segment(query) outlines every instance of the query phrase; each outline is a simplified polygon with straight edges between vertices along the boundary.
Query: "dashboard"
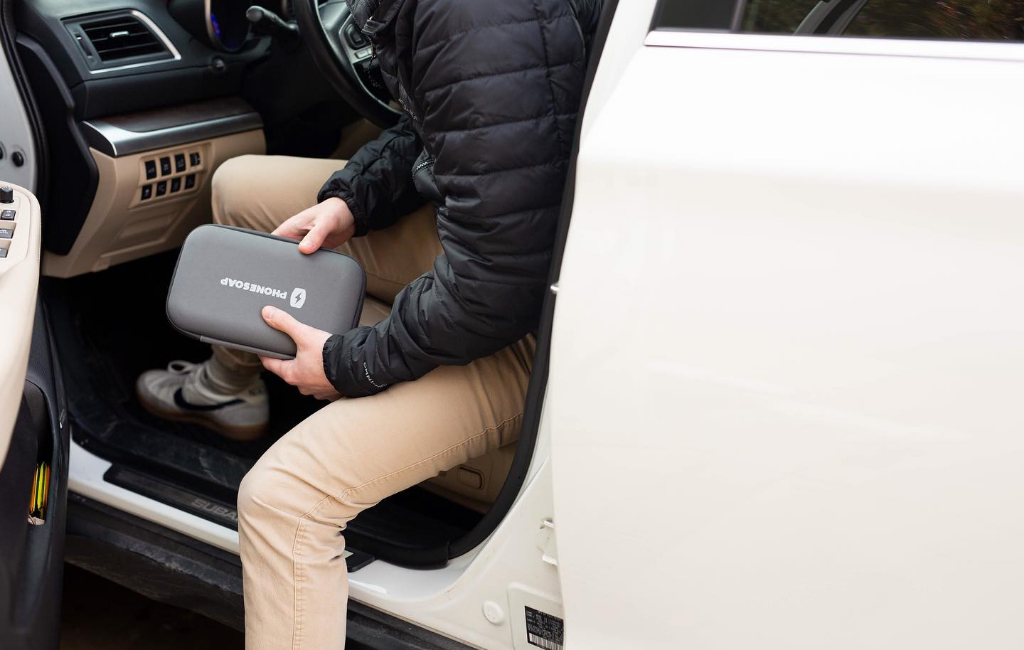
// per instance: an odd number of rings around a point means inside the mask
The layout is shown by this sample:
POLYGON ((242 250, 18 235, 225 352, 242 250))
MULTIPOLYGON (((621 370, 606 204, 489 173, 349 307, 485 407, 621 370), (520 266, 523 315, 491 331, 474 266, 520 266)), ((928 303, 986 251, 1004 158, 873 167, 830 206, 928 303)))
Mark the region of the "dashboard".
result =
POLYGON ((47 86, 51 81, 60 87, 55 94, 69 94, 74 107, 74 118, 80 120, 110 114, 134 111, 240 93, 244 70, 269 55, 270 38, 250 35, 245 13, 248 3, 242 0, 95 0, 85 3, 69 0, 20 0, 15 6, 18 54, 29 71, 33 86, 47 86))
POLYGON ((245 12, 249 4, 248 0, 210 0, 205 4, 208 8, 208 19, 207 30, 214 44, 227 51, 236 51, 242 47, 249 35, 249 24, 245 17, 245 12))
POLYGON ((204 41, 214 49, 226 52, 238 52, 253 37, 245 11, 254 4, 276 12, 289 9, 290 2, 253 2, 249 0, 169 0, 168 5, 168 12, 194 36, 204 41))
POLYGON ((355 112, 340 100, 322 78, 306 49, 253 31, 245 13, 254 3, 289 20, 290 0, 13 0, 17 59, 33 98, 32 104, 41 127, 39 199, 47 213, 61 216, 43 223, 44 248, 69 266, 57 270, 64 277, 174 245, 178 235, 203 217, 215 165, 231 156, 265 152, 287 155, 327 156, 334 148, 342 126, 355 119, 355 112), (190 158, 195 153, 203 162, 151 178, 149 165, 190 158), (88 237, 120 219, 124 221, 116 232, 88 237))

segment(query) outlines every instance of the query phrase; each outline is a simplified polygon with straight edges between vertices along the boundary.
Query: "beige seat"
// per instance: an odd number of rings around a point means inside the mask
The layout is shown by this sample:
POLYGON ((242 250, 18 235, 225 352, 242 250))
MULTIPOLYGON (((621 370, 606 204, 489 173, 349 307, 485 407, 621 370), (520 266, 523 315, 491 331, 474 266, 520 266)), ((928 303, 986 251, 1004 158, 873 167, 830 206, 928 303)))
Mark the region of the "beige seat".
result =
POLYGON ((458 466, 419 485, 429 491, 464 506, 482 513, 487 511, 495 500, 509 472, 517 445, 513 443, 494 450, 485 455, 458 466))

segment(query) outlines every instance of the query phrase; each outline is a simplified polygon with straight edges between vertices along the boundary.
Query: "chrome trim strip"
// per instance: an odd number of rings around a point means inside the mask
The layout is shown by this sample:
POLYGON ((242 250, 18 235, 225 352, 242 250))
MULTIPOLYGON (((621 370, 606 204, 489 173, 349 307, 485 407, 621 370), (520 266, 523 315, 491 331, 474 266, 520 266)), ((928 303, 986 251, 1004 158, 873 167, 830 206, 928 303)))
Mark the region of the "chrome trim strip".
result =
POLYGON ((1014 43, 959 41, 884 39, 825 36, 747 34, 673 30, 657 30, 649 32, 645 40, 647 46, 664 47, 820 53, 962 59, 1024 62, 1024 44, 1014 43))
POLYGON ((81 122, 80 127, 86 141, 90 146, 107 155, 117 157, 165 148, 262 128, 264 123, 255 111, 235 115, 216 117, 184 125, 168 127, 149 131, 131 131, 99 119, 81 122))
POLYGON ((129 69, 181 60, 181 55, 174 45, 161 29, 147 16, 141 12, 133 9, 127 13, 138 19, 151 30, 169 51, 173 55, 171 59, 162 59, 129 64, 119 66, 89 70, 90 74, 98 74, 129 69))

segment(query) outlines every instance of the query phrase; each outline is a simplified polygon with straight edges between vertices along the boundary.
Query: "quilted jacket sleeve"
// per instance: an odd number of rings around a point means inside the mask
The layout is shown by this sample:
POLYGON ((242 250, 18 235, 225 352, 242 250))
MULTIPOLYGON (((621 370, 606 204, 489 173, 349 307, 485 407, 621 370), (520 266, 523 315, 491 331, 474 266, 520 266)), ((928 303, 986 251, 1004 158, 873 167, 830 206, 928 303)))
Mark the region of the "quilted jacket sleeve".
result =
POLYGON ((408 115, 404 114, 397 124, 382 132, 379 137, 360 148, 343 169, 333 174, 319 191, 317 202, 336 196, 345 201, 355 218, 357 236, 365 235, 368 231, 385 228, 395 223, 399 217, 412 211, 424 203, 413 186, 411 172, 414 162, 422 148, 419 138, 411 124, 408 115))
POLYGON ((544 294, 584 70, 583 40, 568 3, 546 0, 493 3, 470 0, 438 0, 418 5, 413 42, 417 43, 410 74, 414 98, 420 109, 426 149, 435 159, 433 174, 444 203, 437 211, 438 231, 445 254, 437 259, 432 270, 409 285, 396 298, 391 316, 374 327, 363 327, 329 339, 323 351, 328 378, 344 396, 372 395, 393 383, 415 379, 440 365, 461 365, 495 352, 526 335, 535 326, 544 294))

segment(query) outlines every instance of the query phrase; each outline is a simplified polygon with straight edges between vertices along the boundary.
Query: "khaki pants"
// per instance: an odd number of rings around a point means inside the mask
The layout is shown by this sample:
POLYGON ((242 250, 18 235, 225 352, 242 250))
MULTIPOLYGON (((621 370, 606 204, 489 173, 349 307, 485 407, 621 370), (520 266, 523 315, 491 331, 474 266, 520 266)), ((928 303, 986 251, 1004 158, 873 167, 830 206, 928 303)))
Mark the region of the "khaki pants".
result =
MULTIPOLYGON (((344 647, 348 585, 342 531, 355 516, 384 498, 517 439, 534 350, 531 336, 493 355, 462 366, 443 366, 412 382, 398 384, 375 396, 331 402, 278 440, 244 478, 238 496, 240 546, 243 568, 247 650, 337 650, 344 647)), ((213 179, 214 219, 219 223, 270 231, 287 218, 313 204, 320 186, 342 161, 244 155, 220 166, 213 179)), ((371 321, 386 316, 389 303, 403 286, 429 268, 440 250, 431 209, 422 209, 388 229, 355 239, 338 249, 358 259, 367 271, 369 299, 364 314, 371 321)), ((255 367, 251 357, 220 351, 218 356, 239 371, 255 367)))

